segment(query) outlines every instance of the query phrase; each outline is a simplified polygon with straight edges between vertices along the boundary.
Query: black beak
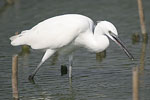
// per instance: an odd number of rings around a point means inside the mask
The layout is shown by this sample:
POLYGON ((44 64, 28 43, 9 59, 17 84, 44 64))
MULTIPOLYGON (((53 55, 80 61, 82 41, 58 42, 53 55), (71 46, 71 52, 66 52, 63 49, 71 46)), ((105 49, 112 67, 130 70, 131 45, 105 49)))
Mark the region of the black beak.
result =
POLYGON ((121 48, 122 49, 123 49, 127 56, 132 60, 135 58, 132 56, 132 55, 127 49, 124 44, 119 38, 118 36, 111 32, 110 34, 114 39, 117 45, 118 44, 121 48))

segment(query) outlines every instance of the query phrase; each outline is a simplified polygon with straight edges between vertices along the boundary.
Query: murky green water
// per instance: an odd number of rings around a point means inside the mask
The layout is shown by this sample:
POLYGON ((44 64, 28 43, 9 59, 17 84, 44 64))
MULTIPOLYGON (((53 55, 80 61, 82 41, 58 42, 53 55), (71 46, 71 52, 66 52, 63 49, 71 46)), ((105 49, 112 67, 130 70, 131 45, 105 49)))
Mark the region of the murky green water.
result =
MULTIPOLYGON (((11 73, 11 59, 12 55, 21 52, 21 47, 12 47, 8 38, 13 35, 15 32, 31 28, 39 22, 50 17, 62 14, 71 13, 78 13, 91 17, 94 21, 101 20, 108 20, 112 22, 117 27, 119 34, 120 38, 124 41, 130 52, 134 55, 135 59, 134 61, 130 61, 124 53, 116 44, 112 42, 106 52, 106 57, 102 61, 96 57, 96 54, 88 52, 84 49, 79 50, 74 53, 74 57, 73 76, 72 83, 69 82, 68 75, 61 76, 60 70, 60 66, 62 62, 59 60, 54 63, 52 59, 49 59, 42 67, 35 78, 36 84, 33 84, 28 81, 28 76, 35 68, 41 59, 43 52, 31 50, 30 54, 27 54, 23 56, 19 56, 19 92, 20 100, 132 100, 132 68, 140 64, 140 60, 142 49, 142 42, 140 41, 139 43, 133 44, 131 39, 134 32, 140 33, 140 28, 138 16, 137 5, 136 0, 16 0, 16 3, 13 5, 4 7, 4 2, 0 0, 0 100, 12 100, 11 73)), ((150 98, 150 57, 150 45, 149 41, 146 47, 145 65, 143 70, 140 75, 140 100, 149 100, 150 98)), ((143 0, 143 2, 148 33, 149 33, 150 21, 150 15, 149 11, 150 7, 150 0, 143 0)), ((67 57, 63 59, 68 63, 68 58, 67 57)))

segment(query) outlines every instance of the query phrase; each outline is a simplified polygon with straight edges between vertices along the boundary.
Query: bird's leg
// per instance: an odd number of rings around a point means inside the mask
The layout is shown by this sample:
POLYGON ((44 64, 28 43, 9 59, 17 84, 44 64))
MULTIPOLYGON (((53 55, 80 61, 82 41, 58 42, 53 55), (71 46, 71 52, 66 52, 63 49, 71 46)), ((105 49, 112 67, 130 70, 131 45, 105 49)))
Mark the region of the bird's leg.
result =
POLYGON ((40 67, 44 62, 41 61, 36 68, 32 73, 31 76, 30 74, 28 79, 30 80, 34 80, 34 77, 37 72, 38 71, 40 67))
POLYGON ((36 75, 37 71, 39 70, 41 66, 49 57, 55 53, 55 51, 50 49, 47 49, 41 61, 31 75, 30 74, 28 79, 31 80, 33 80, 35 75, 36 75))
POLYGON ((69 78, 73 77, 72 76, 72 71, 73 59, 73 55, 71 55, 73 54, 69 55, 69 78))

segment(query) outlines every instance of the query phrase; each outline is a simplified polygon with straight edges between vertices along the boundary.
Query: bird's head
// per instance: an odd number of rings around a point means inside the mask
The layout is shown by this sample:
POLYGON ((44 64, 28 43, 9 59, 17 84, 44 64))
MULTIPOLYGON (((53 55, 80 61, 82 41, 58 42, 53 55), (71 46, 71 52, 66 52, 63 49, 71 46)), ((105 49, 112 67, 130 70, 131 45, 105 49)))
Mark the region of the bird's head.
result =
POLYGON ((100 21, 97 25, 101 31, 101 34, 106 36, 112 40, 122 48, 129 58, 133 60, 134 58, 131 54, 127 49, 123 42, 119 39, 117 30, 115 26, 110 22, 106 21, 100 21))

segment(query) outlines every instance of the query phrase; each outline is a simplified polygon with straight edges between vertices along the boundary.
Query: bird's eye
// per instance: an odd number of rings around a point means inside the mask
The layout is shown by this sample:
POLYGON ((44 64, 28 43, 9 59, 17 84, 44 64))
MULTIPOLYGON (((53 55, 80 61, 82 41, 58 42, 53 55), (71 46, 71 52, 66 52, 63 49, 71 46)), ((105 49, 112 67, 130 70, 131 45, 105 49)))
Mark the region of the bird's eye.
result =
POLYGON ((115 34, 111 31, 110 30, 108 31, 111 36, 115 36, 115 34))
POLYGON ((108 32, 111 34, 112 32, 109 30, 108 32))

